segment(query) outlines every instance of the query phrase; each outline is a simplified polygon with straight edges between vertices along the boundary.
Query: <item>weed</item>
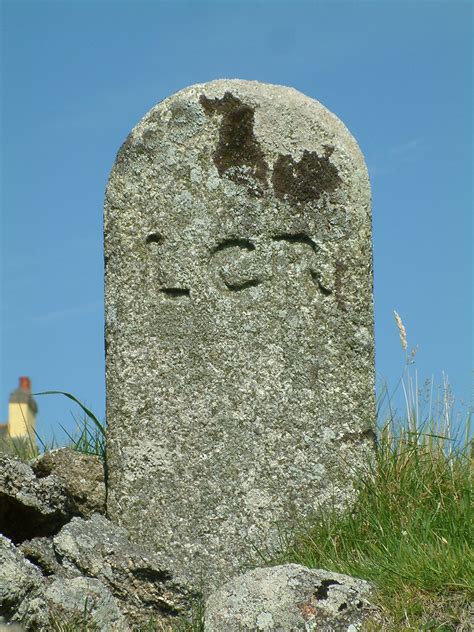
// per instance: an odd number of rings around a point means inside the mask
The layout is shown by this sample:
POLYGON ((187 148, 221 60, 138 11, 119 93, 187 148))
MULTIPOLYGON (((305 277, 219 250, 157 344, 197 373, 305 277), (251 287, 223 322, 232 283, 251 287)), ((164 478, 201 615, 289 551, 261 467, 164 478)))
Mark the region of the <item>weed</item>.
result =
POLYGON ((29 437, 20 437, 12 438, 10 437, 0 438, 0 453, 3 453, 15 456, 24 461, 28 461, 39 455, 39 451, 35 441, 29 437))
POLYGON ((67 392, 59 391, 44 391, 46 392, 36 393, 35 396, 50 395, 62 395, 70 399, 80 407, 84 415, 81 421, 77 424, 78 432, 73 436, 63 429, 71 442, 71 447, 76 450, 85 454, 98 455, 105 463, 106 455, 106 430, 105 425, 100 422, 93 412, 84 405, 73 395, 67 392))

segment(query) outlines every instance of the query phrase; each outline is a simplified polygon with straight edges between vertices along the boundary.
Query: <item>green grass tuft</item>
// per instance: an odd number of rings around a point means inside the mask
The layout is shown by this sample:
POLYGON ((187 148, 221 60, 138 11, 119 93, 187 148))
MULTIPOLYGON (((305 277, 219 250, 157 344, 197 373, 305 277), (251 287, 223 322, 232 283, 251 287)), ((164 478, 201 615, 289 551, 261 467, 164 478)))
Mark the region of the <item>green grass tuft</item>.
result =
POLYGON ((387 410, 378 435, 378 447, 375 458, 357 478, 357 501, 350 511, 342 515, 335 511, 325 512, 308 521, 286 542, 284 555, 272 563, 296 562, 311 568, 323 568, 373 581, 381 617, 369 630, 467 632, 474 629, 474 601, 473 444, 470 438, 470 412, 465 422, 466 434, 460 441, 453 431, 453 411, 454 401, 446 376, 434 402, 432 382, 426 383, 424 389, 418 388, 417 372, 413 367, 416 348, 408 355, 405 329, 399 316, 397 322, 406 359, 404 373, 398 385, 403 393, 405 411, 402 419, 393 411, 392 398, 386 388, 378 407, 379 420, 381 404, 385 402, 387 410), (428 412, 423 418, 422 411, 427 405, 428 412))
POLYGON ((70 435, 63 427, 63 429, 70 441, 70 447, 82 453, 86 454, 99 456, 104 463, 106 458, 106 430, 105 425, 100 422, 94 413, 83 404, 73 395, 67 392, 59 391, 44 391, 46 392, 36 393, 35 396, 50 395, 63 395, 77 404, 83 412, 83 418, 77 424, 78 430, 75 435, 70 435))
POLYGON ((21 438, 16 438, 6 437, 4 438, 0 438, 0 453, 11 455, 16 457, 25 462, 35 458, 39 453, 38 447, 36 441, 29 437, 21 438))
POLYGON ((311 525, 304 526, 287 546, 285 554, 278 562, 295 562, 313 568, 322 568, 370 580, 376 585, 378 602, 386 624, 386 630, 469 630, 469 604, 474 598, 474 561, 472 511, 472 462, 468 447, 447 450, 445 438, 431 433, 412 433, 401 428, 396 435, 386 426, 380 434, 379 447, 375 462, 358 482, 358 498, 350 514, 341 515, 334 512, 317 517, 311 525))

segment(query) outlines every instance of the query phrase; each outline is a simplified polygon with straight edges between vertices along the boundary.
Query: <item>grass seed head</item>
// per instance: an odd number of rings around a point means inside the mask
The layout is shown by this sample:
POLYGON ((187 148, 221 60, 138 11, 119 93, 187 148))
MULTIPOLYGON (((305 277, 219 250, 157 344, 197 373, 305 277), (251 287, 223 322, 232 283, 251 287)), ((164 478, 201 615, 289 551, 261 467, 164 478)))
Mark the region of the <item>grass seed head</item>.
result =
POLYGON ((400 339, 402 347, 405 352, 407 351, 407 339, 406 330, 399 314, 394 310, 394 315, 398 329, 399 329, 400 339))

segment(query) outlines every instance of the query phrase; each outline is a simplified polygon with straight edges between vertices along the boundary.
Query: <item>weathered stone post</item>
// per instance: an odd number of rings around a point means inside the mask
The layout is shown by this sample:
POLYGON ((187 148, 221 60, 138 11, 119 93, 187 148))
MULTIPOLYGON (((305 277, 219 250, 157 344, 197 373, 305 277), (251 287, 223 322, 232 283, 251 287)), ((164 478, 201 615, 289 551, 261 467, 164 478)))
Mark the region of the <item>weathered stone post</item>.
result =
POLYGON ((351 501, 353 470, 366 461, 373 450, 374 376, 370 189, 363 155, 344 125, 318 102, 290 88, 247 81, 222 80, 187 88, 159 103, 139 122, 120 149, 107 186, 105 216, 108 461, 108 515, 129 530, 135 538, 161 551, 181 576, 209 588, 233 573, 258 549, 274 551, 278 546, 278 531, 330 502, 342 506, 351 501))

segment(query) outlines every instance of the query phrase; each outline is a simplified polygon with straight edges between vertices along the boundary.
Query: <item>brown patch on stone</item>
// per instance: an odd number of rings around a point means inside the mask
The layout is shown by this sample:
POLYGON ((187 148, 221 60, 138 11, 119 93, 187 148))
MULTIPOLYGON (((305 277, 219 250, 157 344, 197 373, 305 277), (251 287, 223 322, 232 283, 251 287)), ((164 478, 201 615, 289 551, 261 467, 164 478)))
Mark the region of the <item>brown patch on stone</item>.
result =
POLYGON ((217 147, 213 154, 213 159, 220 176, 225 176, 237 183, 246 185, 250 193, 257 195, 262 195, 261 185, 266 186, 266 177, 268 168, 264 158, 264 153, 254 134, 254 109, 227 91, 222 98, 210 99, 201 94, 200 103, 208 117, 216 113, 222 115, 222 119, 219 131, 219 138, 217 147))
POLYGON ((305 150, 299 162, 295 161, 290 155, 279 155, 273 170, 272 182, 275 193, 278 198, 282 199, 286 196, 294 203, 306 203, 319 199, 323 192, 333 192, 341 183, 337 168, 330 162, 329 158, 334 149, 329 147, 325 151, 325 155, 321 157, 315 152, 305 150))
POLYGON ((373 444, 376 449, 377 445, 377 438, 376 434, 372 428, 369 428, 361 432, 345 432, 341 438, 341 442, 349 442, 356 441, 360 442, 361 438, 369 439, 373 444))
POLYGON ((304 604, 299 604, 298 606, 302 615, 305 620, 308 620, 314 618, 317 612, 317 610, 312 604, 306 603, 304 604))

